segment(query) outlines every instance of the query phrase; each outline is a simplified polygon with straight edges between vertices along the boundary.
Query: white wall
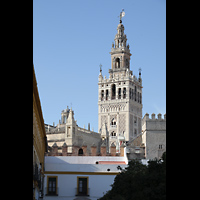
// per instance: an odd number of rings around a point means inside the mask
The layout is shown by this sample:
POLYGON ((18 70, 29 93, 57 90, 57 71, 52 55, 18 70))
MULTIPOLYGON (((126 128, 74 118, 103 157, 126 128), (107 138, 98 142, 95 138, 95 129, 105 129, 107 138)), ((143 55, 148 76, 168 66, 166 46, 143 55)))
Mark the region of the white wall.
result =
POLYGON ((44 196, 44 200, 56 199, 60 200, 61 199, 72 200, 76 198, 75 193, 76 195, 77 181, 77 176, 81 177, 88 177, 88 182, 89 194, 90 194, 88 198, 92 200, 95 200, 103 196, 107 191, 111 189, 111 186, 109 185, 113 184, 115 176, 116 175, 78 175, 70 174, 72 175, 66 174, 45 174, 45 189, 47 186, 47 176, 58 176, 57 180, 58 182, 58 186, 57 184, 58 190, 58 196, 44 196))
POLYGON ((113 184, 115 176, 111 173, 117 173, 121 172, 116 167, 119 165, 124 169, 127 165, 128 161, 126 156, 122 157, 106 156, 107 157, 99 156, 45 156, 45 174, 44 187, 46 193, 48 176, 57 176, 58 196, 44 196, 44 199, 50 200, 51 199, 61 199, 72 200, 76 198, 77 177, 88 177, 88 181, 89 195, 88 199, 96 200, 104 195, 107 191, 111 189, 111 184, 113 184), (97 161, 104 161, 121 162, 123 161, 127 164, 95 164, 97 161), (104 174, 102 175, 97 175, 98 171, 104 174), (111 171, 107 171, 108 168, 111 171))

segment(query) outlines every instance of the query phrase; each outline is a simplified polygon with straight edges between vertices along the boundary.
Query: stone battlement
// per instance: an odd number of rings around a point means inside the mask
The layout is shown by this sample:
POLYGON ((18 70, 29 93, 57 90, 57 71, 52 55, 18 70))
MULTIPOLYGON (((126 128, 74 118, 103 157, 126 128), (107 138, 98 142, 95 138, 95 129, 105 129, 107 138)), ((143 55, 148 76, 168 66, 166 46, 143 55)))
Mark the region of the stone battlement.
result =
POLYGON ((87 151, 87 144, 84 142, 81 146, 76 144, 73 144, 72 149, 72 153, 69 153, 68 151, 68 147, 66 143, 63 143, 61 152, 60 152, 57 150, 61 148, 57 146, 56 142, 51 146, 53 147, 49 147, 49 152, 47 152, 45 156, 124 156, 124 149, 125 147, 123 143, 120 147, 120 153, 117 153, 116 151, 116 147, 113 143, 112 145, 111 143, 110 152, 109 154, 106 150, 106 145, 103 143, 100 148, 100 152, 97 151, 97 147, 94 143, 87 151))
POLYGON ((160 112, 157 116, 157 118, 155 118, 155 114, 153 113, 151 114, 151 118, 149 118, 149 114, 147 113, 146 113, 143 118, 143 120, 149 120, 147 121, 156 120, 165 120, 166 122, 166 114, 164 114, 164 118, 162 118, 162 114, 160 112))
POLYGON ((162 114, 159 113, 157 116, 157 118, 156 118, 154 113, 151 114, 151 118, 149 118, 149 114, 147 113, 146 113, 143 118, 142 121, 142 129, 145 130, 166 130, 166 114, 164 114, 164 118, 162 118, 162 114))

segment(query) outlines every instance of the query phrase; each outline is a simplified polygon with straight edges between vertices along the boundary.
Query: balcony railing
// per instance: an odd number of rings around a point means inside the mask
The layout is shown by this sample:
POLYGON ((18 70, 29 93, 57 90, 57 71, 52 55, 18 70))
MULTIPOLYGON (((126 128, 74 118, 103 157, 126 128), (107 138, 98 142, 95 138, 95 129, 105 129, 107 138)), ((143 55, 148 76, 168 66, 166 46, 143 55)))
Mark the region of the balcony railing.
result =
POLYGON ((110 125, 110 128, 117 128, 117 125, 110 125))
POLYGON ((41 181, 42 177, 41 178, 41 173, 36 163, 34 164, 33 165, 33 180, 37 182, 38 184, 38 188, 41 189, 42 189, 41 181))
POLYGON ((85 191, 81 191, 80 193, 79 188, 75 188, 75 196, 90 196, 90 188, 86 188, 88 189, 85 191))
POLYGON ((58 187, 54 188, 51 188, 45 187, 45 191, 44 191, 46 196, 58 196, 59 194, 59 188, 58 187))

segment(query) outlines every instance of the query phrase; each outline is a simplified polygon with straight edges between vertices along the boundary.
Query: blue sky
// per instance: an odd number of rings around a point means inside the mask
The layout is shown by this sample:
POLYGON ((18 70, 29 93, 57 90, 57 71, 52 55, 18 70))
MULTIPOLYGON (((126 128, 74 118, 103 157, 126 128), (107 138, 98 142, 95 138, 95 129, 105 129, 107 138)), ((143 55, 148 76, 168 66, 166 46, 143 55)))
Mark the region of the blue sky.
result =
POLYGON ((138 69, 142 67, 143 95, 143 117, 145 113, 166 114, 166 0, 72 0, 33 0, 33 60, 38 86, 44 121, 49 124, 58 123, 61 116, 61 111, 69 106, 74 110, 77 123, 80 127, 87 126, 90 121, 90 126, 94 131, 98 131, 98 85, 99 65, 102 64, 103 75, 108 77, 108 71, 111 67, 111 58, 109 53, 112 46, 119 22, 119 15, 122 9, 126 12, 122 20, 125 30, 132 55, 130 63, 130 69, 133 70, 133 74, 138 77, 138 69))

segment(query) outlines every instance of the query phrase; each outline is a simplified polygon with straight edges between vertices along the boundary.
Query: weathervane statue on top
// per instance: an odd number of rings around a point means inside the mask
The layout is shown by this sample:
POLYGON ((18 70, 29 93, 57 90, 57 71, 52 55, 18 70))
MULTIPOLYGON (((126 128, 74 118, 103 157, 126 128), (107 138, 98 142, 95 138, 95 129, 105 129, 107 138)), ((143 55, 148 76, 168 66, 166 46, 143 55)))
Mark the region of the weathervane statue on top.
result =
POLYGON ((120 23, 122 23, 122 17, 126 16, 125 15, 124 9, 122 9, 122 11, 120 13, 120 23))

